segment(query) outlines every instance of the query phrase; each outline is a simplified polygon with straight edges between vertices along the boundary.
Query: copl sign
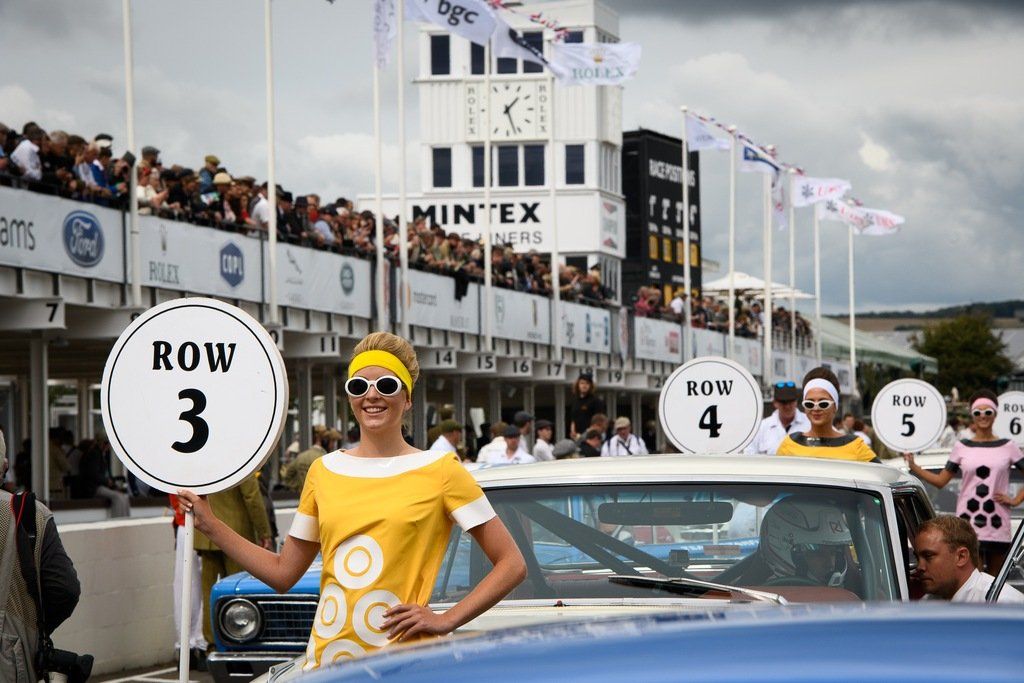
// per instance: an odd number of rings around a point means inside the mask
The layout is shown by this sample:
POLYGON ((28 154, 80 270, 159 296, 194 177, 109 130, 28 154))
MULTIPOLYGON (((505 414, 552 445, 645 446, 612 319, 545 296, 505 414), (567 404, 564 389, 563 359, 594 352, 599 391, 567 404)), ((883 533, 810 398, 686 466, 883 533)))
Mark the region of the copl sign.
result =
POLYGON ((233 288, 239 286, 244 279, 245 274, 244 263, 244 257, 238 246, 229 241, 220 251, 219 258, 219 268, 221 277, 233 288))

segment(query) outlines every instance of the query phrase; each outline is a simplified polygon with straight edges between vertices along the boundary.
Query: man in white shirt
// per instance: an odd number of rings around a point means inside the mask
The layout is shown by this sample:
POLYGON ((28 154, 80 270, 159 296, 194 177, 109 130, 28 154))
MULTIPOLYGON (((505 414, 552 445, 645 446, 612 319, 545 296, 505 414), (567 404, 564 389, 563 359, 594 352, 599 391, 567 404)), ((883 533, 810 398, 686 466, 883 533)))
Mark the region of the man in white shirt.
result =
POLYGON ((441 421, 440 427, 440 434, 430 447, 430 451, 458 452, 458 447, 461 441, 462 433, 462 425, 451 419, 441 421))
POLYGON ((553 426, 551 422, 547 420, 537 420, 536 425, 536 439, 533 451, 533 457, 538 461, 550 461, 555 459, 552 446, 553 426))
POLYGON ((618 417, 613 424, 615 434, 602 445, 601 457, 610 457, 638 455, 648 455, 648 450, 642 438, 631 433, 631 423, 628 417, 618 417))
POLYGON ((794 381, 778 382, 774 385, 773 404, 774 410, 771 415, 762 420, 754 438, 744 451, 745 454, 765 454, 774 455, 787 434, 794 434, 808 431, 811 427, 810 422, 806 415, 797 409, 797 402, 801 394, 794 381))
MULTIPOLYGON (((257 201, 253 206, 249 220, 251 226, 257 230, 265 234, 269 234, 270 216, 270 207, 268 199, 268 186, 266 182, 259 188, 257 201)), ((259 234, 250 230, 251 235, 259 234)))
MULTIPOLYGON (((985 602, 987 593, 994 580, 992 575, 982 572, 977 568, 980 563, 979 548, 977 536, 970 523, 959 517, 951 515, 941 515, 922 523, 914 540, 914 546, 918 561, 917 577, 925 594, 925 599, 942 599, 954 602, 985 602)), ((1024 604, 1024 594, 1005 583, 997 599, 999 603, 1024 604)))
POLYGON ((669 306, 679 321, 683 321, 685 302, 685 297, 684 299, 685 290, 679 287, 675 292, 674 298, 670 301, 669 306))
POLYGON ((40 154, 40 150, 45 133, 41 128, 35 127, 28 130, 25 137, 18 145, 11 154, 11 160, 17 167, 24 179, 38 181, 42 180, 42 168, 40 154))
POLYGON ((476 462, 497 465, 507 465, 524 464, 536 462, 535 458, 521 449, 520 444, 521 436, 518 428, 513 425, 508 425, 503 433, 504 449, 500 450, 486 448, 481 450, 476 462))

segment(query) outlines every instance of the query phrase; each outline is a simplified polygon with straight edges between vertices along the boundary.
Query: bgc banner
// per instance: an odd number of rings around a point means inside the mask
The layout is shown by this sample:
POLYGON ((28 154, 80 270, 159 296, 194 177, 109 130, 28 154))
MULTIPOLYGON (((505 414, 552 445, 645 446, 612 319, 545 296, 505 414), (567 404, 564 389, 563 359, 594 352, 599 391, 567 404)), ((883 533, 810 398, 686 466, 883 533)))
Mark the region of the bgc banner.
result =
POLYGON ((494 337, 549 345, 551 338, 551 329, 550 320, 551 302, 548 298, 500 288, 493 288, 494 306, 494 337))
POLYGON ((678 323, 641 317, 635 317, 634 322, 634 354, 636 358, 680 364, 682 360, 682 341, 683 327, 678 323))
POLYGON ((0 186, 0 265, 27 268, 116 282, 124 282, 124 235, 121 214, 112 209, 0 186))

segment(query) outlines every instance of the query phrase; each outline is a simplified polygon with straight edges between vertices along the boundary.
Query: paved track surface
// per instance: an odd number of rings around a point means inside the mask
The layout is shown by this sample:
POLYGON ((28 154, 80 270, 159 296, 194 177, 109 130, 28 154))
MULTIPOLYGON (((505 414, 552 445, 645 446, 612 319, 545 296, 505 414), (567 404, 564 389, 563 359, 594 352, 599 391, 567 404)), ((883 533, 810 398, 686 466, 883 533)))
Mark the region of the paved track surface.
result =
MULTIPOLYGON (((129 671, 90 677, 90 683, 179 683, 177 664, 170 663, 139 670, 129 671)), ((209 673, 192 671, 189 677, 191 683, 212 683, 213 679, 209 673)))

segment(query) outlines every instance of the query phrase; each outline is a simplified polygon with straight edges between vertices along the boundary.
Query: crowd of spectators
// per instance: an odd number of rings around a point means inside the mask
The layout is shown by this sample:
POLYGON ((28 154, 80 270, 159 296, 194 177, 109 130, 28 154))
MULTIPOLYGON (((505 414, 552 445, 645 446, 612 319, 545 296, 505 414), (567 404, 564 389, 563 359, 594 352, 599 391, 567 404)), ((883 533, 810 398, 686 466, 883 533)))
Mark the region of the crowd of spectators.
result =
MULTIPOLYGON (((638 316, 683 322, 687 297, 683 288, 677 289, 673 298, 666 304, 663 300, 661 288, 641 286, 634 299, 633 310, 638 316)), ((729 305, 726 299, 709 296, 690 299, 692 327, 727 333, 729 329, 729 305)), ((810 322, 797 311, 790 311, 782 306, 773 306, 771 318, 774 338, 788 344, 792 333, 791 321, 795 315, 797 348, 809 348, 813 338, 810 322)), ((748 338, 759 338, 763 335, 764 315, 761 302, 749 296, 736 295, 736 308, 733 323, 736 336, 748 338)))
MULTIPOLYGON (((47 131, 30 121, 18 132, 0 123, 0 182, 16 182, 27 189, 122 209, 127 208, 131 172, 136 172, 139 213, 256 236, 267 233, 270 217, 267 185, 248 175, 235 174, 214 154, 206 155, 198 169, 178 164, 164 165, 159 148, 145 146, 138 161, 127 154, 115 158, 112 135, 98 134, 91 140, 59 130, 47 131)), ((342 197, 326 202, 317 194, 295 194, 277 186, 277 238, 281 241, 369 258, 376 252, 376 218, 371 211, 356 212, 350 199, 342 197)), ((443 229, 420 216, 408 224, 409 266, 466 280, 481 281, 485 270, 483 243, 443 229)), ((546 296, 553 292, 550 259, 536 252, 517 254, 511 245, 494 245, 491 259, 494 285, 546 296)), ((561 266, 558 279, 562 299, 598 303, 610 298, 597 270, 582 272, 574 266, 561 266)), ((383 221, 385 255, 395 263, 399 260, 400 240, 397 218, 383 221)))

